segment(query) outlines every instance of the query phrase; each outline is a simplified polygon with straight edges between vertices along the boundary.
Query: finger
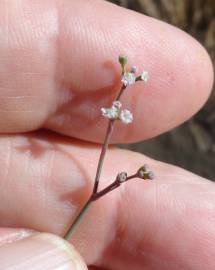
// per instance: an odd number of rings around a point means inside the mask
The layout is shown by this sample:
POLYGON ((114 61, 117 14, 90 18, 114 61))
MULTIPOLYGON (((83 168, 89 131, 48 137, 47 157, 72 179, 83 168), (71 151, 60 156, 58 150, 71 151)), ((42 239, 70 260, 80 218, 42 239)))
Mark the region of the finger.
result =
POLYGON ((110 105, 120 86, 120 69, 117 59, 120 52, 128 55, 130 64, 149 71, 150 81, 146 85, 138 83, 127 91, 123 99, 124 106, 133 112, 135 116, 134 124, 127 126, 119 124, 112 141, 135 141, 154 136, 171 128, 184 121, 197 111, 207 99, 212 85, 213 77, 212 65, 206 52, 196 41, 181 31, 171 26, 148 17, 118 7, 103 1, 63 1, 51 0, 23 1, 16 2, 3 0, 0 4, 0 20, 1 32, 0 55, 0 86, 1 90, 0 103, 0 132, 20 132, 32 130, 43 127, 78 138, 93 141, 101 141, 104 134, 104 121, 101 116, 100 108, 110 105))
MULTIPOLYGON (((81 253, 88 265, 93 265, 107 269, 191 269, 200 270, 207 264, 207 270, 214 269, 214 248, 215 238, 214 223, 215 191, 214 184, 210 182, 176 167, 151 160, 139 154, 123 150, 111 149, 108 154, 102 177, 100 189, 115 179, 118 172, 127 171, 129 175, 133 173, 144 163, 148 163, 156 175, 156 181, 135 180, 127 183, 95 203, 86 216, 73 236, 72 241, 81 253)), ((94 175, 99 151, 96 145, 81 145, 77 142, 43 134, 4 138, 0 139, 0 149, 2 153, 10 153, 1 157, 0 168, 1 176, 0 181, 0 225, 5 226, 26 227, 41 231, 56 233, 63 236, 74 218, 88 198, 92 189, 94 175)))
MULTIPOLYGON (((56 269, 71 269, 78 270, 87 269, 87 268, 79 254, 75 250, 72 245, 60 238, 54 235, 48 234, 34 234, 27 237, 23 237, 23 233, 28 235, 28 231, 26 232, 23 230, 16 230, 16 232, 5 232, 5 229, 1 229, 1 236, 4 240, 6 238, 10 239, 10 241, 0 246, 0 253, 1 269, 7 270, 11 269, 16 270, 29 269, 33 269, 37 270, 42 269, 52 270, 56 269), (20 238, 14 240, 14 234, 20 238)), ((0 240, 1 243, 1 237, 0 240)))
POLYGON ((0 228, 0 248, 3 245, 17 241, 23 239, 32 235, 34 231, 32 230, 23 229, 5 228, 0 228))

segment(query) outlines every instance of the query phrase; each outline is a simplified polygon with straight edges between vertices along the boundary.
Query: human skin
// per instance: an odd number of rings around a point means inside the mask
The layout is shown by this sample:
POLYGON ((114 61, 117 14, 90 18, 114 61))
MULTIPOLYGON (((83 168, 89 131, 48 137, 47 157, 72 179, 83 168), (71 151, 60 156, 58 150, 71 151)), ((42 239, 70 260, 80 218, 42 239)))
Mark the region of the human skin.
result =
MULTIPOLYGON (((126 54, 129 58, 129 63, 149 72, 151 78, 147 84, 137 83, 128 89, 122 99, 124 106, 133 112, 135 120, 131 125, 116 123, 112 143, 122 143, 133 142, 153 137, 174 127, 188 119, 201 108, 209 96, 213 82, 213 68, 207 53, 198 42, 180 30, 162 22, 116 6, 103 1, 93 0, 86 1, 56 0, 0 0, 0 146, 1 152, 0 175, 0 260, 2 269, 25 269, 32 269, 27 259, 22 259, 25 268, 20 268, 20 260, 28 248, 29 242, 42 250, 41 237, 48 239, 55 236, 35 234, 41 239, 35 244, 29 235, 36 233, 18 229, 24 228, 63 236, 80 209, 91 193, 98 159, 107 121, 101 117, 100 108, 110 105, 120 86, 120 67, 117 60, 119 54, 126 54), (20 237, 15 236, 20 232, 20 237)), ((93 205, 73 236, 72 243, 90 269, 98 269, 119 270, 124 269, 177 270, 181 269, 210 270, 215 269, 215 187, 212 182, 177 167, 153 160, 140 154, 112 147, 107 154, 101 180, 101 188, 114 180, 118 172, 126 171, 130 174, 145 163, 149 164, 156 176, 155 181, 145 181, 136 179, 127 183, 98 201, 93 205)), ((36 255, 33 262, 40 266, 44 258, 36 255)), ((68 260, 68 265, 63 269, 70 269, 74 262, 68 260)), ((46 261, 51 261, 53 256, 48 251, 46 261)))

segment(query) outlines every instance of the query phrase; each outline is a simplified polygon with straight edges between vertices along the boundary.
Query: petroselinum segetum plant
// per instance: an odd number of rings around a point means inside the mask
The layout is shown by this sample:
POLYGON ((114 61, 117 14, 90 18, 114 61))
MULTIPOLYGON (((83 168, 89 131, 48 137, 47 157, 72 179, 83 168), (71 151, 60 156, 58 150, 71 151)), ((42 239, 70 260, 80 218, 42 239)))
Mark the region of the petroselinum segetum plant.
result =
POLYGON ((98 189, 99 187, 100 178, 105 156, 108 148, 114 125, 115 121, 120 121, 126 125, 131 124, 133 120, 133 114, 128 109, 124 107, 120 100, 126 89, 134 84, 139 81, 146 83, 149 79, 149 75, 147 71, 143 71, 140 75, 137 75, 138 69, 134 66, 129 70, 126 69, 127 61, 127 57, 122 55, 119 58, 119 62, 121 66, 121 88, 117 94, 115 99, 109 108, 100 108, 102 116, 106 118, 108 122, 107 128, 99 159, 92 192, 89 198, 75 219, 65 235, 65 239, 69 240, 71 237, 75 229, 81 220, 83 216, 87 211, 89 207, 92 203, 113 190, 117 188, 122 184, 134 178, 138 178, 146 180, 151 180, 155 177, 153 173, 146 164, 141 167, 132 175, 128 175, 127 172, 119 172, 116 177, 114 181, 109 185, 101 190, 98 189))

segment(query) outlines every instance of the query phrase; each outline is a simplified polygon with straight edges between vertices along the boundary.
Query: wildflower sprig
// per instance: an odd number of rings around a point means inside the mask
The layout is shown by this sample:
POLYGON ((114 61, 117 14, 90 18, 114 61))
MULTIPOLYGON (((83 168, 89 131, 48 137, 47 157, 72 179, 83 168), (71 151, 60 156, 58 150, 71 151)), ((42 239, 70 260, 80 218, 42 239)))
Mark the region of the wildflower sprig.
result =
POLYGON ((69 240, 72 234, 84 215, 91 204, 93 202, 97 200, 108 193, 117 188, 122 184, 134 178, 137 178, 145 180, 153 180, 154 176, 153 172, 149 170, 148 166, 146 164, 139 168, 136 173, 132 175, 128 175, 127 172, 122 172, 118 173, 115 179, 111 184, 99 191, 98 190, 103 163, 113 130, 113 128, 115 121, 120 121, 124 124, 128 124, 132 123, 133 119, 133 114, 127 109, 122 109, 123 105, 120 101, 121 96, 128 87, 139 81, 147 82, 149 78, 149 75, 147 71, 143 71, 140 75, 136 75, 139 69, 134 65, 128 72, 126 67, 128 60, 126 56, 120 55, 119 58, 119 62, 121 66, 121 88, 118 94, 115 99, 112 103, 111 107, 107 108, 101 108, 101 112, 102 116, 108 119, 108 124, 105 136, 100 155, 97 168, 93 189, 92 193, 88 200, 85 204, 65 235, 65 239, 69 240))
POLYGON ((141 168, 140 167, 136 173, 129 176, 128 176, 127 172, 122 172, 118 174, 114 182, 96 194, 95 195, 93 198, 94 201, 99 199, 101 197, 113 190, 120 186, 122 184, 128 181, 129 180, 136 178, 138 178, 146 180, 152 180, 154 179, 154 175, 153 172, 148 170, 148 165, 144 164, 141 168))
POLYGON ((120 110, 122 106, 121 102, 119 101, 114 101, 111 108, 101 108, 102 115, 107 118, 111 120, 121 120, 124 124, 128 124, 132 122, 133 120, 133 115, 130 111, 126 109, 122 110, 120 110))

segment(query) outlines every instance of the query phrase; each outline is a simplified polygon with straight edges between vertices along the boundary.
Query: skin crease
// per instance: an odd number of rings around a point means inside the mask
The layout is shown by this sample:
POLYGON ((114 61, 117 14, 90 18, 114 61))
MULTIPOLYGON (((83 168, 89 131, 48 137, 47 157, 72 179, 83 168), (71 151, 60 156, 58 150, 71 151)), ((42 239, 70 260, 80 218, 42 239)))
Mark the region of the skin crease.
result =
MULTIPOLYGON (((53 1, 1 0, 0 8, 0 130, 2 134, 0 138, 0 227, 22 227, 64 235, 72 220, 90 194, 100 149, 99 145, 90 142, 100 142, 103 137, 106 123, 99 115, 99 108, 110 104, 119 87, 120 70, 117 60, 118 53, 126 53, 129 57, 129 63, 148 70, 150 75, 150 81, 146 85, 139 83, 127 91, 123 99, 123 105, 134 113, 135 119, 133 125, 127 126, 117 123, 112 141, 122 143, 149 138, 165 131, 183 122, 200 109, 209 95, 213 81, 212 65, 206 52, 197 42, 180 30, 161 22, 101 1, 53 1), (39 130, 28 134, 20 133, 40 129, 45 127, 48 131, 39 130), (59 134, 68 134, 71 138, 59 134)), ((99 269, 119 270, 124 269, 177 270, 181 269, 210 270, 215 268, 214 255, 215 225, 215 189, 213 183, 176 167, 153 160, 139 154, 112 148, 108 153, 102 176, 102 187, 113 180, 118 172, 126 170, 131 174, 144 163, 149 163, 156 175, 156 181, 146 181, 134 180, 103 198, 94 205, 75 233, 72 242, 88 264, 99 269)))

